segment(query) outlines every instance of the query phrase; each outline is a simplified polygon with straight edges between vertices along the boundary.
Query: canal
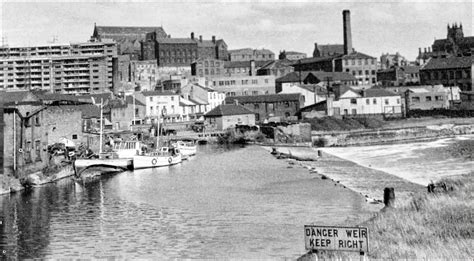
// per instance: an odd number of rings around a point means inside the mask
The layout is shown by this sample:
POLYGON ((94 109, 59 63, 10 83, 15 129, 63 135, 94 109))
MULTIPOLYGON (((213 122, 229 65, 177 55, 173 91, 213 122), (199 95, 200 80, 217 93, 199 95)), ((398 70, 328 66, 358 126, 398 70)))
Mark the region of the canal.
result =
POLYGON ((287 258, 294 259, 305 253, 303 229, 304 224, 337 225, 357 225, 361 218, 370 214, 364 199, 354 192, 310 174, 308 170, 295 166, 291 167, 286 161, 276 159, 259 146, 235 147, 201 146, 197 155, 190 160, 169 168, 150 169, 105 176, 91 183, 81 184, 68 180, 29 191, 0 197, 2 207, 3 225, 1 229, 0 248, 8 257, 19 258, 148 258, 159 259, 182 258, 287 258))

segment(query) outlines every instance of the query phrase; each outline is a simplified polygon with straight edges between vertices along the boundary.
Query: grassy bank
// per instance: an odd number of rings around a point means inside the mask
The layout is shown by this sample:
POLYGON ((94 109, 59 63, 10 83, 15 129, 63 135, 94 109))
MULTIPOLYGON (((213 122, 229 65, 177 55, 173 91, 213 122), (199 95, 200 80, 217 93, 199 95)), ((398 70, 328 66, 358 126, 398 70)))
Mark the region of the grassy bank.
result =
POLYGON ((438 184, 446 184, 447 191, 439 188, 437 193, 420 193, 416 195, 409 201, 400 207, 380 212, 377 216, 362 225, 369 227, 370 235, 370 256, 374 258, 413 259, 471 259, 474 255, 473 247, 474 243, 474 200, 473 193, 474 189, 473 172, 469 174, 442 180, 438 184))

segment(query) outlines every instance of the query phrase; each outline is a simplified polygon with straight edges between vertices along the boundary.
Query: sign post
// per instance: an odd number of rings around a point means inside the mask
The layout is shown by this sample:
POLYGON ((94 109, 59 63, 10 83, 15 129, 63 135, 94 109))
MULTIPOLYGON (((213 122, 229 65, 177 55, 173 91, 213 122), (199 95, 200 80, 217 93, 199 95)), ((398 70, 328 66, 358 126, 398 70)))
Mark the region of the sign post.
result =
POLYGON ((365 260, 365 255, 369 253, 369 247, 368 249, 369 240, 368 229, 365 227, 350 227, 328 226, 304 225, 305 241, 305 246, 306 250, 344 251, 359 252, 361 260, 365 260))

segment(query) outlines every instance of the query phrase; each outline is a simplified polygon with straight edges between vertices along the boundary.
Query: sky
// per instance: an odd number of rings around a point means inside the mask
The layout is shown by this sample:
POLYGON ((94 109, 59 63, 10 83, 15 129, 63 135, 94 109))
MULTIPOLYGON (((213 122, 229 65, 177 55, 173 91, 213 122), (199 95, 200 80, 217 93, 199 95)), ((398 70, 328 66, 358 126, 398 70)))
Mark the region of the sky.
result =
POLYGON ((250 48, 267 48, 278 54, 280 50, 304 52, 311 56, 316 42, 320 44, 343 44, 342 10, 347 9, 351 10, 351 20, 353 47, 358 51, 378 58, 383 53, 398 53, 413 61, 418 53, 418 48, 430 47, 435 39, 446 38, 447 24, 462 23, 465 36, 472 36, 473 18, 473 1, 431 1, 427 0, 403 1, 375 1, 289 0, 257 1, 245 0, 165 1, 93 1, 87 0, 71 2, 61 1, 40 1, 16 2, 8 0, 0 0, 1 17, 0 22, 0 34, 9 46, 30 46, 50 43, 55 37, 59 43, 82 42, 89 40, 95 24, 107 26, 163 26, 164 30, 173 37, 190 37, 190 33, 194 32, 196 36, 202 35, 204 39, 210 39, 214 35, 219 39, 224 39, 229 49, 250 48))

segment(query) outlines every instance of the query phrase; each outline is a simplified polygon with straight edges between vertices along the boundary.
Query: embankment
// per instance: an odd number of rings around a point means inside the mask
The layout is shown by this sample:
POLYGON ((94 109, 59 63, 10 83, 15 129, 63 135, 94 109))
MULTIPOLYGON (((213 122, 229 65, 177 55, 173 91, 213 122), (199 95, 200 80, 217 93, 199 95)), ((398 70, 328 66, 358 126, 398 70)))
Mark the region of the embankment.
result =
POLYGON ((432 125, 421 127, 406 128, 390 129, 370 130, 344 131, 340 132, 322 132, 312 131, 312 144, 323 147, 332 146, 350 146, 373 145, 393 143, 423 141, 452 137, 456 135, 474 134, 474 124, 459 125, 449 124, 445 124, 443 125, 432 125))
MULTIPOLYGON (((396 202, 402 202, 408 200, 415 193, 426 189, 422 186, 411 182, 402 178, 384 172, 359 165, 355 163, 318 150, 313 148, 295 147, 278 147, 277 151, 287 155, 291 154, 291 158, 296 159, 305 159, 297 163, 309 169, 311 173, 319 175, 323 178, 331 179, 364 196, 369 203, 380 203, 383 199, 383 191, 385 187, 394 187, 397 199, 396 202)), ((264 147, 267 151, 272 151, 272 147, 264 147)))

